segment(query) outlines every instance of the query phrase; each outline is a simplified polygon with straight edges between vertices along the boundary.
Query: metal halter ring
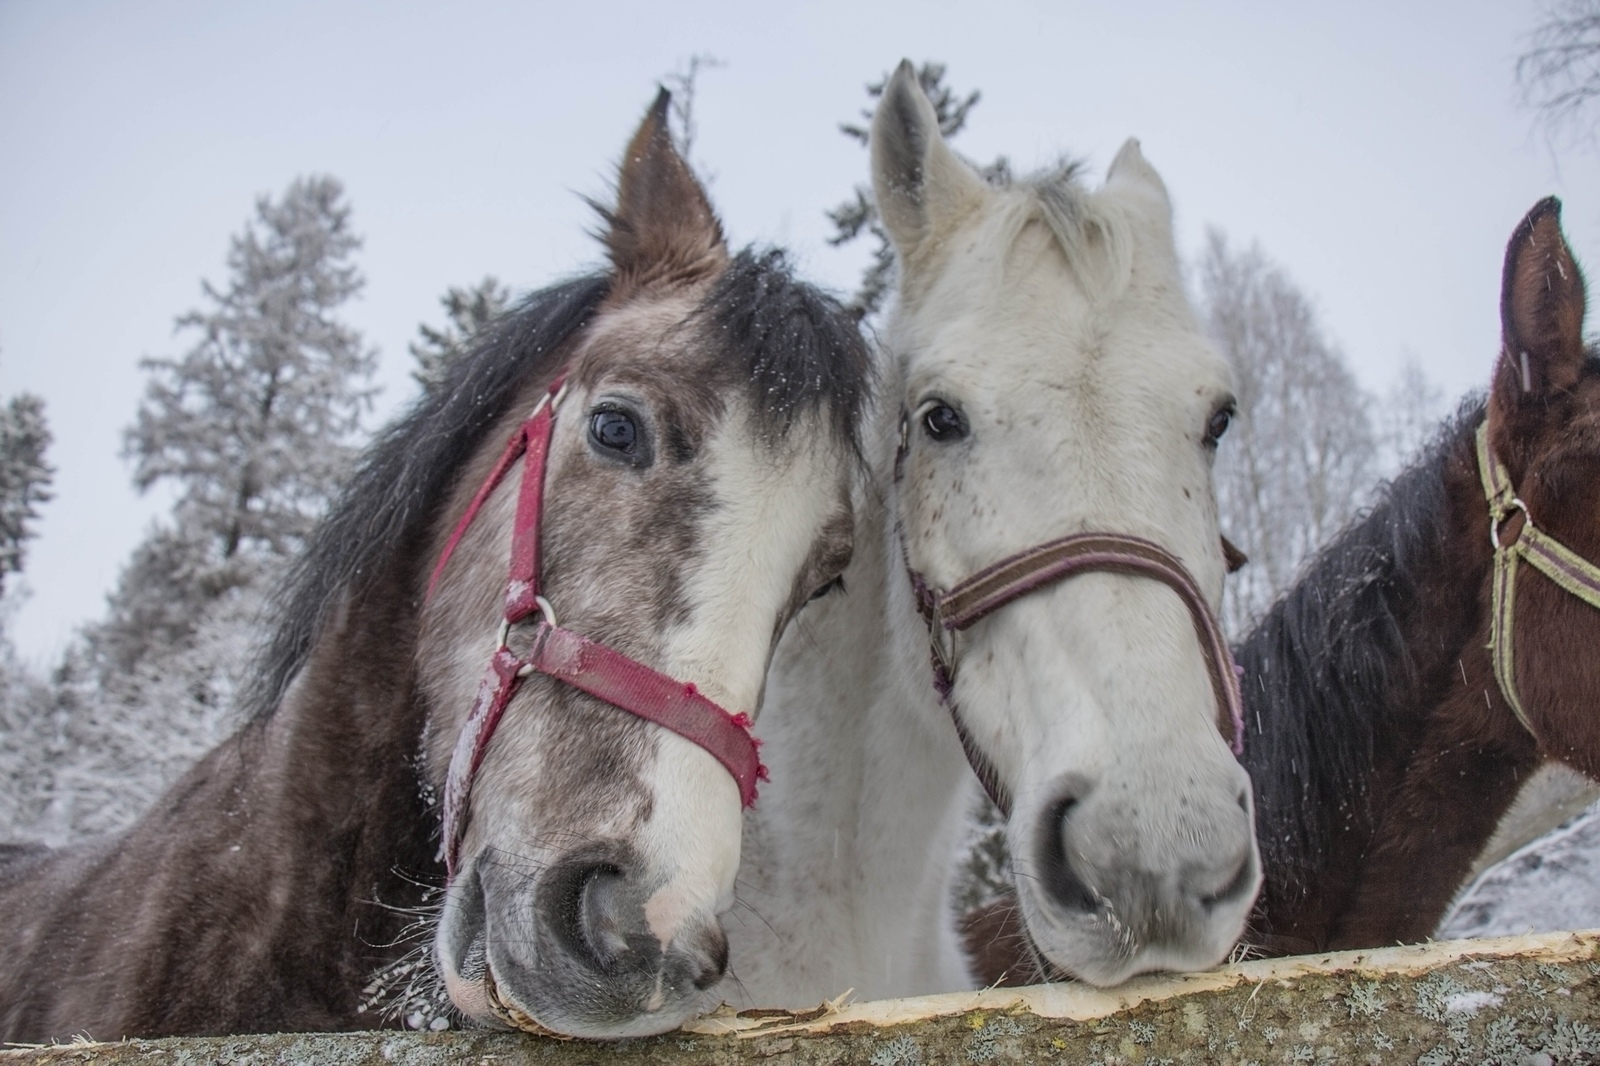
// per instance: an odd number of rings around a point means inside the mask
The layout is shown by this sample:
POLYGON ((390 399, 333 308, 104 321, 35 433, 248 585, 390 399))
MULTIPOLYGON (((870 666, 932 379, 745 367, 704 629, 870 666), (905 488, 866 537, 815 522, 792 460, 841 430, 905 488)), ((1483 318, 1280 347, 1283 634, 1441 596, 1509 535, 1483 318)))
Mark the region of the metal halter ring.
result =
POLYGON ((1500 509, 1499 514, 1491 517, 1490 530, 1490 539, 1492 547, 1498 552, 1507 548, 1500 543, 1499 532, 1501 527, 1515 511, 1520 510, 1524 516, 1524 529, 1533 524, 1531 514, 1523 501, 1518 497, 1513 496, 1504 508, 1500 509))
MULTIPOLYGON (((533 597, 543 622, 552 628, 556 628, 558 624, 553 607, 545 597, 541 595, 533 597)), ((509 633, 513 623, 508 620, 502 620, 497 634, 496 649, 508 648, 509 633)))

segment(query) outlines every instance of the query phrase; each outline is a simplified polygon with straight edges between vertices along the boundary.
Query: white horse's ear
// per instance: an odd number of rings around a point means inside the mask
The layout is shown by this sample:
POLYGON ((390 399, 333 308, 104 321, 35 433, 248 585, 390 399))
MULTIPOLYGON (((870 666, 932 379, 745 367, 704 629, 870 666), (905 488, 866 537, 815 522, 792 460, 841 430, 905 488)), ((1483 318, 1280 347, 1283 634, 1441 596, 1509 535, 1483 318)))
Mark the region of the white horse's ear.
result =
POLYGON ((953 153, 942 137, 936 114, 918 82, 915 70, 909 60, 903 60, 888 82, 874 117, 871 135, 872 174, 878 208, 889 234, 902 258, 909 258, 931 238, 946 231, 980 202, 988 189, 982 179, 953 153))
POLYGON ((1136 185, 1155 195, 1170 213, 1170 198, 1163 180, 1155 169, 1144 157, 1138 139, 1130 137, 1120 149, 1111 164, 1107 174, 1107 186, 1120 185, 1136 185))

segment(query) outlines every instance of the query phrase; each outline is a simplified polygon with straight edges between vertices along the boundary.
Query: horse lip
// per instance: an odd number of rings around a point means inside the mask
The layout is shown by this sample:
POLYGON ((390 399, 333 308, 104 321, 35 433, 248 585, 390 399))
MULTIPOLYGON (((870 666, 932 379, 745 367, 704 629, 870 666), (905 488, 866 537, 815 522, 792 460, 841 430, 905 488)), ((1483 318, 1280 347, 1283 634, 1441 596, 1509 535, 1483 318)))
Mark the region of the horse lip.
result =
POLYGON ((491 966, 485 965, 482 982, 489 1009, 496 1019, 517 1030, 564 1040, 573 1038, 569 1035, 553 1030, 541 1024, 529 1013, 507 997, 502 997, 491 966))

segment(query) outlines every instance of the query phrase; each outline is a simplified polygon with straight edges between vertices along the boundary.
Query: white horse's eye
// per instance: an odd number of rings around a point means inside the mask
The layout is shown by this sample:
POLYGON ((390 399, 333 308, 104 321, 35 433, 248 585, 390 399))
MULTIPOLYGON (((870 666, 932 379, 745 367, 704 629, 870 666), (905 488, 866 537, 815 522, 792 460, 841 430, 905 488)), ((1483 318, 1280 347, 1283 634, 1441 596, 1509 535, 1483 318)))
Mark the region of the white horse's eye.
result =
POLYGON ((960 439, 966 436, 968 431, 965 419, 960 412, 948 404, 936 403, 925 409, 921 420, 924 430, 931 439, 942 442, 960 439))
POLYGON ((1230 426, 1233 415, 1231 408, 1224 407, 1213 413, 1208 422, 1205 443, 1214 447, 1220 440, 1230 426))

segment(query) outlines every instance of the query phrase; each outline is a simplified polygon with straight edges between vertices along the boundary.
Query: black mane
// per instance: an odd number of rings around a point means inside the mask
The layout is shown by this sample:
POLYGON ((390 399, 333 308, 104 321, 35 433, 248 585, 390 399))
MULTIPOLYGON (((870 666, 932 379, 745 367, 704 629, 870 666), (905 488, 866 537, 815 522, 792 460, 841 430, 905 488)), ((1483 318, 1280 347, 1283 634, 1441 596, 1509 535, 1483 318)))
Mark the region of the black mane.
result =
POLYGON ((1306 564, 1301 577, 1234 651, 1242 668, 1246 729, 1244 763, 1254 783, 1258 841, 1269 877, 1291 886, 1314 872, 1325 860, 1332 831, 1362 798, 1382 722, 1416 702, 1421 681, 1404 632, 1417 604, 1423 576, 1445 538, 1445 467, 1485 416, 1485 399, 1473 395, 1442 425, 1421 457, 1384 489, 1378 501, 1306 564))
POLYGON ((466 355, 452 362, 439 385, 425 391, 408 412, 381 431, 366 450, 358 468, 273 597, 274 628, 259 657, 243 699, 247 714, 270 715, 303 663, 343 592, 363 575, 375 576, 382 563, 399 552, 416 552, 426 543, 440 509, 449 500, 451 481, 507 410, 527 377, 590 320, 609 290, 609 278, 597 275, 574 279, 533 294, 487 329, 466 355))
MULTIPOLYGON (((394 559, 417 554, 425 548, 450 493, 451 482, 513 402, 524 382, 592 318, 609 292, 610 278, 592 274, 534 293, 482 333, 467 354, 451 363, 444 380, 374 439, 354 475, 273 598, 273 626, 243 698, 247 714, 270 715, 305 660, 340 598, 360 580, 377 580, 394 559)), ((829 405, 832 431, 850 450, 859 454, 858 425, 873 375, 869 353, 852 317, 834 299, 793 277, 781 251, 744 252, 729 262, 698 310, 726 340, 721 356, 730 384, 744 387, 755 418, 767 433, 782 437, 801 414, 829 405)), ((415 593, 421 595, 420 563, 415 593)))

